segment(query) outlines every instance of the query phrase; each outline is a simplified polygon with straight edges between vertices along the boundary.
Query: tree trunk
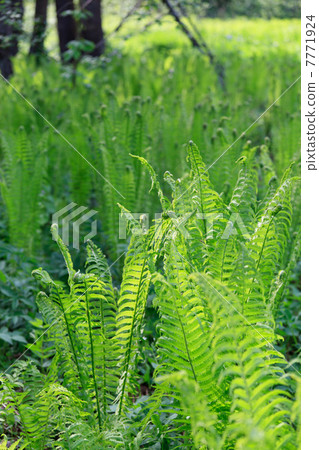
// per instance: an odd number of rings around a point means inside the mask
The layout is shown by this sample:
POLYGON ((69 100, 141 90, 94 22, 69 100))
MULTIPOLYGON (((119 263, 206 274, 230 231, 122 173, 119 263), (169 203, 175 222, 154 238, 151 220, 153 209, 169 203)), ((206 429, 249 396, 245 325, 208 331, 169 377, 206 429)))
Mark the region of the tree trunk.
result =
POLYGON ((34 20, 34 24, 30 47, 29 54, 41 55, 45 54, 44 44, 45 32, 46 32, 47 16, 48 0, 36 0, 34 20))
POLYGON ((102 26, 102 17, 101 0, 81 0, 81 8, 85 11, 89 12, 89 17, 83 21, 82 36, 85 39, 94 43, 96 48, 90 53, 93 56, 99 56, 104 53, 105 44, 102 26))
POLYGON ((65 11, 69 10, 74 11, 74 5, 73 0, 56 0, 57 27, 58 29, 59 43, 61 59, 63 60, 63 55, 68 49, 68 43, 73 40, 76 40, 76 24, 73 16, 69 15, 65 17, 61 14, 65 11))
POLYGON ((13 67, 12 62, 10 57, 0 57, 0 69, 1 73, 4 78, 9 79, 9 77, 13 75, 13 67))
POLYGON ((22 31, 23 8, 23 4, 22 0, 5 0, 0 3, 0 67, 1 73, 5 78, 9 78, 13 73, 13 69, 11 57, 16 55, 18 52, 18 38, 22 31))

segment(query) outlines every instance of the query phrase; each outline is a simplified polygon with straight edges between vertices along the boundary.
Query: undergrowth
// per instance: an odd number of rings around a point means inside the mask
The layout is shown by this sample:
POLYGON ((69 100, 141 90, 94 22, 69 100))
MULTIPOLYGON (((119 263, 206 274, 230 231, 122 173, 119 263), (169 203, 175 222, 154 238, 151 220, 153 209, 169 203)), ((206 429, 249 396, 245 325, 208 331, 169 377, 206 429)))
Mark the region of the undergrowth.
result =
POLYGON ((128 217, 132 236, 126 256, 120 290, 114 287, 107 260, 96 245, 88 241, 85 272, 75 271, 69 251, 58 234, 57 225, 52 225, 52 233, 63 256, 68 272, 67 284, 53 280, 43 268, 32 271, 43 290, 37 295, 37 304, 48 327, 47 346, 57 350, 47 370, 30 360, 17 362, 9 374, 2 374, 1 403, 7 405, 0 418, 6 428, 9 415, 16 414, 18 433, 27 449, 53 448, 77 449, 126 448, 289 449, 299 448, 299 362, 288 360, 278 349, 280 339, 277 317, 287 290, 288 281, 299 255, 298 215, 292 208, 299 193, 299 179, 292 163, 280 180, 272 177, 266 190, 263 183, 268 172, 263 169, 269 150, 247 147, 238 161, 239 171, 237 181, 227 201, 215 190, 196 145, 190 142, 188 149, 189 173, 176 181, 169 172, 164 175, 172 191, 170 200, 163 192, 155 172, 146 160, 138 155, 135 159, 149 172, 162 208, 162 217, 147 230, 121 205, 122 213, 128 217), (145 310, 149 297, 158 315, 156 341, 153 346, 155 366, 149 393, 141 396, 139 362, 150 344, 141 338, 145 324, 145 310))
MULTIPOLYGON (((277 176, 281 176, 291 160, 297 159, 300 145, 300 88, 297 82, 246 134, 242 134, 298 77, 299 67, 297 23, 281 21, 276 25, 267 22, 227 21, 227 36, 223 24, 218 21, 207 22, 207 39, 213 39, 214 52, 224 68, 224 91, 220 86, 215 72, 207 60, 186 45, 179 46, 167 29, 167 36, 161 29, 133 38, 135 51, 129 46, 110 53, 99 61, 83 63, 80 69, 82 76, 76 88, 72 88, 61 67, 52 59, 44 60, 40 66, 32 66, 32 62, 21 56, 17 63, 16 74, 11 82, 53 126, 74 146, 75 150, 58 134, 5 83, 0 90, 1 113, 0 122, 1 197, 6 206, 4 214, 11 244, 20 246, 37 255, 47 252, 47 227, 52 213, 59 210, 71 201, 98 211, 100 244, 109 259, 114 260, 121 254, 122 246, 118 239, 118 212, 116 201, 135 212, 159 213, 160 207, 155 195, 148 195, 149 181, 144 168, 129 156, 130 153, 146 158, 159 173, 168 170, 179 178, 188 170, 184 156, 184 143, 192 138, 200 148, 214 180, 215 187, 227 201, 237 179, 236 161, 248 139, 255 145, 260 145, 266 139, 277 176), (31 184, 36 187, 32 193, 25 187, 31 184), (20 180, 16 175, 23 169, 24 177, 20 180), (164 45, 168 38, 175 48, 164 45), (28 172, 27 165, 33 168, 32 174, 28 172), (24 131, 17 132, 23 123, 24 131)), ((170 193, 164 185, 164 193, 170 193)))
MULTIPOLYGON (((297 82, 263 115, 265 111, 299 76, 299 21, 238 21, 202 21, 203 32, 223 69, 223 89, 208 61, 188 46, 187 40, 168 21, 126 41, 119 35, 119 45, 97 61, 85 60, 79 65, 78 84, 72 89, 66 70, 49 57, 36 66, 23 55, 17 57, 13 84, 49 122, 45 122, 9 85, 1 85, 0 148, 0 340, 2 344, 0 403, 0 433, 4 435, 0 448, 124 449, 155 448, 288 450, 300 448, 300 183, 300 88, 297 82), (78 251, 65 245, 53 225, 51 240, 48 230, 53 214, 72 202, 97 212, 97 235, 78 251), (119 238, 119 212, 127 223, 129 239, 119 238), (37 285, 41 290, 34 302, 37 285)), ((81 239, 89 230, 89 221, 81 227, 81 239)))

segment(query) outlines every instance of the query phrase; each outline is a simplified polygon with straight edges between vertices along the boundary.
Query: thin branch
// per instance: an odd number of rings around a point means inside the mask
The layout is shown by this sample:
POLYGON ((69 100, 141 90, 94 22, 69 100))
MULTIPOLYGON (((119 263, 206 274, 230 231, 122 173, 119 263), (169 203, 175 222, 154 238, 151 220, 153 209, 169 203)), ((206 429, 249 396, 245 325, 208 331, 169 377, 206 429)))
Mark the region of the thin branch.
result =
POLYGON ((143 0, 138 0, 134 5, 122 19, 115 29, 110 33, 109 37, 113 36, 113 35, 119 31, 127 20, 140 8, 143 2, 143 0))
POLYGON ((202 35, 197 26, 193 21, 187 11, 184 5, 178 0, 177 5, 181 12, 188 20, 190 25, 193 29, 198 38, 201 43, 202 47, 205 48, 206 52, 209 57, 211 62, 213 62, 214 58, 214 56, 202 35))
POLYGON ((175 9, 170 0, 162 0, 163 4, 166 6, 169 11, 169 12, 185 34, 186 34, 189 39, 194 47, 198 49, 201 53, 205 54, 205 53, 202 47, 198 41, 181 19, 180 14, 175 9))

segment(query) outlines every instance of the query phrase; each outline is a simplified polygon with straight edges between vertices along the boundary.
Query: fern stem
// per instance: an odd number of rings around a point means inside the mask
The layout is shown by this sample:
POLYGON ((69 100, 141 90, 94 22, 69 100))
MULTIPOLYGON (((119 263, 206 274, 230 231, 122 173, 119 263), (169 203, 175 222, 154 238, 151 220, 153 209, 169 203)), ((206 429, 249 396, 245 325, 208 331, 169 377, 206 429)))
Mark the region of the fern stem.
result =
MULTIPOLYGON (((259 267, 261 259, 264 249, 267 237, 270 228, 271 222, 272 224, 273 217, 271 217, 263 240, 262 248, 261 248, 257 264, 255 272, 255 275, 253 279, 252 284, 255 282, 259 267)), ((249 298, 250 295, 252 290, 252 286, 251 286, 247 297, 249 298)))
MULTIPOLYGON (((188 358, 191 368, 195 381, 197 382, 197 379, 195 371, 190 354, 189 348, 183 323, 181 317, 179 313, 175 294, 173 293, 174 302, 175 308, 181 327, 186 350, 188 358)), ((180 283, 179 277, 179 273, 178 271, 177 275, 179 283, 180 283)))
POLYGON ((260 253, 259 258, 257 263, 256 272, 258 271, 261 259, 265 245, 267 237, 270 228, 271 222, 272 224, 273 216, 269 222, 265 235, 262 246, 260 253))
POLYGON ((65 311, 63 303, 61 300, 59 290, 57 293, 59 300, 60 305, 62 309, 63 316, 66 324, 68 334, 72 350, 79 377, 80 382, 83 392, 85 395, 86 400, 88 400, 87 394, 86 392, 85 385, 83 382, 82 372, 80 368, 79 362, 77 356, 73 339, 73 334, 70 327, 65 311))
POLYGON ((221 271, 221 283, 223 280, 224 267, 224 263, 226 252, 226 250, 229 239, 227 239, 224 247, 222 262, 221 271))
POLYGON ((97 409, 99 428, 100 431, 102 431, 102 427, 101 416, 99 400, 98 390, 95 373, 95 365, 94 350, 92 334, 91 319, 90 310, 89 312, 88 290, 86 281, 84 282, 85 288, 86 310, 89 329, 90 346, 91 354, 91 361, 92 373, 94 385, 95 393, 96 397, 97 409))
POLYGON ((175 302, 174 300, 174 302, 176 311, 181 327, 186 350, 188 358, 195 381, 197 382, 197 379, 195 371, 190 354, 188 344, 184 327, 181 317, 179 313, 177 304, 176 303, 176 298, 174 294, 173 294, 175 302))
POLYGON ((104 343, 105 324, 104 323, 104 312, 102 303, 102 299, 100 299, 100 308, 101 322, 103 333, 103 402, 104 418, 106 415, 106 362, 105 364, 106 356, 106 349, 104 343))
MULTIPOLYGON (((197 172, 199 186, 200 198, 200 206, 203 219, 204 234, 204 238, 206 241, 207 234, 206 221, 204 217, 203 199, 202 196, 202 187, 200 173, 196 163, 195 165, 197 172)), ((193 146, 191 145, 190 147, 193 154, 193 158, 195 162, 196 160, 193 150, 193 146)))
POLYGON ((41 449, 41 450, 45 450, 45 446, 47 435, 48 426, 49 422, 50 414, 50 408, 48 405, 47 412, 47 417, 44 431, 42 436, 41 449))
POLYGON ((133 335, 134 324, 137 310, 138 299, 141 287, 143 275, 144 275, 144 270, 147 258, 148 257, 145 257, 143 263, 139 280, 138 291, 137 289, 136 299, 135 303, 133 316, 132 320, 132 324, 131 331, 127 348, 127 355, 125 363, 124 372, 124 379, 122 389, 122 393, 119 404, 118 414, 121 415, 124 397, 125 389, 127 381, 128 375, 128 370, 131 353, 131 351, 133 335))

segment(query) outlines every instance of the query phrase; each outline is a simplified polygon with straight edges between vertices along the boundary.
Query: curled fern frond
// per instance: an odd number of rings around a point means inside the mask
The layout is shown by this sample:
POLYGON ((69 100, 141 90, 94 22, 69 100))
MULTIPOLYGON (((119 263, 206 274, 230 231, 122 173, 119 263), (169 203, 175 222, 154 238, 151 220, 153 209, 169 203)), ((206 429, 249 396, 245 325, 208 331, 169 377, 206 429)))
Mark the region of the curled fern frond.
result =
POLYGON ((140 156, 136 155, 130 154, 130 156, 137 159, 145 166, 149 173, 151 177, 152 185, 151 183, 150 193, 155 185, 155 187, 156 187, 159 199, 160 199, 161 204, 164 211, 169 207, 169 202, 167 198, 165 197, 163 193, 159 182, 158 181, 157 176, 153 168, 148 162, 146 159, 140 156))

